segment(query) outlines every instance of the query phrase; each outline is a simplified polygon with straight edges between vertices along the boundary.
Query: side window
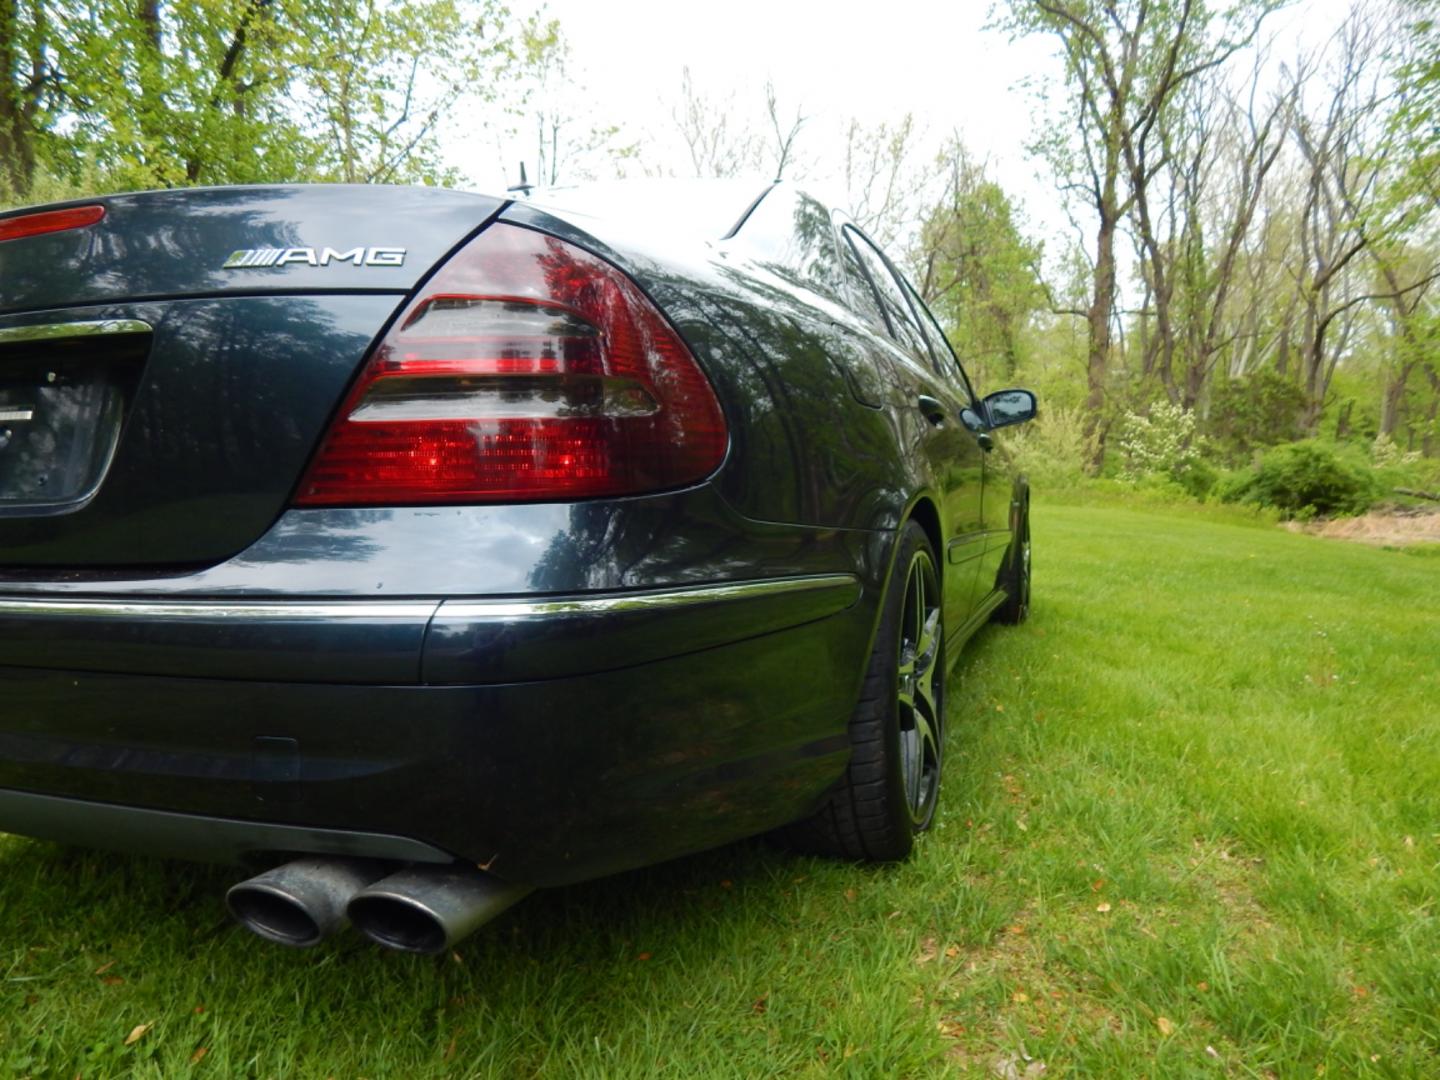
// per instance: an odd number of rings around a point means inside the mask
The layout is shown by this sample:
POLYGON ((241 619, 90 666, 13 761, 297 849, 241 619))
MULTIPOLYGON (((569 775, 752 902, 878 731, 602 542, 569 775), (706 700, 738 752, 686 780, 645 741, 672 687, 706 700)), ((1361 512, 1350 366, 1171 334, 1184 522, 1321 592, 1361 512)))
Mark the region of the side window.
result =
POLYGON ((845 272, 852 300, 851 307, 866 321, 884 334, 892 334, 890 324, 880 305, 879 295, 854 248, 848 241, 841 244, 845 272))
POLYGON ((905 298, 883 257, 857 229, 848 225, 843 229, 847 244, 857 257, 879 303, 887 326, 892 337, 919 357, 927 357, 929 352, 924 343, 905 298))
POLYGON ((897 271, 896 276, 909 303, 917 325, 928 349, 932 364, 936 371, 944 376, 949 377, 952 372, 946 362, 948 355, 945 351, 948 347, 942 335, 936 340, 937 330, 932 321, 920 314, 924 308, 913 288, 905 277, 897 271))
POLYGON ((902 278, 908 296, 924 330, 944 376, 957 382, 964 396, 973 404, 978 400, 964 371, 946 336, 931 312, 908 282, 902 278))

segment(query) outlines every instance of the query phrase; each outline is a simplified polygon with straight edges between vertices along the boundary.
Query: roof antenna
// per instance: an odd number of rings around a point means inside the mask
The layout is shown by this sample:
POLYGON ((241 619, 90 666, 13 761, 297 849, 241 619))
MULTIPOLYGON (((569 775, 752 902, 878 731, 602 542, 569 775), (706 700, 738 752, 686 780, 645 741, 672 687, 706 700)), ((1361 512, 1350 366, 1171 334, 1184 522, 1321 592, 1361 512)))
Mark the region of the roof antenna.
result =
POLYGON ((528 197, 535 185, 529 184, 527 176, 525 164, 522 160, 519 165, 520 177, 520 182, 507 188, 507 192, 517 192, 528 197))

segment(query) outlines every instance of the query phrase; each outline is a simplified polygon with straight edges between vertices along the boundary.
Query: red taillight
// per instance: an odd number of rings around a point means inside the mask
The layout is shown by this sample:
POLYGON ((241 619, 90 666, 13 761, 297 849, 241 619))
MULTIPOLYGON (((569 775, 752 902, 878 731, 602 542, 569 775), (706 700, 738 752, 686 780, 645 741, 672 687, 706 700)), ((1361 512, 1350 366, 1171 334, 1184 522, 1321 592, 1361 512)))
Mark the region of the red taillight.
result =
POLYGON ((0 221, 0 242, 84 227, 98 223, 105 217, 105 208, 99 204, 25 214, 0 221))
POLYGON ((684 343, 634 284, 612 265, 561 240, 521 227, 498 224, 486 230, 442 267, 379 345, 307 471, 296 498, 297 505, 386 505, 567 499, 654 491, 700 481, 721 463, 728 443, 724 419, 712 389, 684 343))

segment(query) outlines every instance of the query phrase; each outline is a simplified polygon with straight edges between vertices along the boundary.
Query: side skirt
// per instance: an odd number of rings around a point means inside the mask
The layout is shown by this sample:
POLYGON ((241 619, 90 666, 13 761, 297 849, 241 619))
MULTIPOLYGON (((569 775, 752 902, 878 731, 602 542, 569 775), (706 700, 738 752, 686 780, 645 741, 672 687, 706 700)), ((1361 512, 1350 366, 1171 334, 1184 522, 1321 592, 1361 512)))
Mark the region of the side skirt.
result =
POLYGON ((946 660, 947 670, 955 665, 966 643, 980 627, 986 624, 992 612, 1005 601, 1007 595, 1003 589, 995 589, 983 600, 963 626, 957 631, 947 635, 946 649, 947 655, 946 660))

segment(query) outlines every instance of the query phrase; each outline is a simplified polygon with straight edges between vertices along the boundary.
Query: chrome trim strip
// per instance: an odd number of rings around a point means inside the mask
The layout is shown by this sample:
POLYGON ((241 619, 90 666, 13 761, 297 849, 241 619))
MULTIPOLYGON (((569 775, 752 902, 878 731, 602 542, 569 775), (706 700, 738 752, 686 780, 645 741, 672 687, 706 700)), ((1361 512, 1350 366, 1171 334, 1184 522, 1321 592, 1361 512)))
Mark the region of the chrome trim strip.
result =
POLYGON ((0 346, 17 343, 31 343, 87 337, 102 337, 132 334, 150 333, 153 329, 147 322, 131 319, 104 320, 64 322, 0 328, 0 346))
POLYGON ((845 592, 843 607, 852 604, 860 595, 859 579, 847 573, 708 586, 635 591, 631 593, 535 600, 321 601, 220 601, 57 599, 0 598, 0 618, 162 619, 201 622, 230 621, 427 620, 433 615, 466 619, 518 619, 563 615, 587 615, 666 610, 709 604, 822 591, 845 592))
POLYGON ((445 602, 437 616, 448 619, 521 619, 561 615, 600 615, 613 613, 670 610, 704 604, 738 601, 817 591, 844 591, 848 593, 843 606, 848 606, 858 599, 861 591, 858 579, 849 573, 795 578, 785 578, 720 585, 638 591, 631 593, 559 599, 515 600, 458 600, 445 602))
POLYGON ((272 602, 262 601, 220 601, 130 600, 126 601, 0 598, 0 620, 9 617, 32 618, 159 619, 201 622, 241 620, 260 621, 384 620, 417 621, 429 620, 441 601, 272 602))

